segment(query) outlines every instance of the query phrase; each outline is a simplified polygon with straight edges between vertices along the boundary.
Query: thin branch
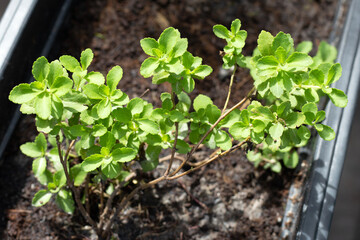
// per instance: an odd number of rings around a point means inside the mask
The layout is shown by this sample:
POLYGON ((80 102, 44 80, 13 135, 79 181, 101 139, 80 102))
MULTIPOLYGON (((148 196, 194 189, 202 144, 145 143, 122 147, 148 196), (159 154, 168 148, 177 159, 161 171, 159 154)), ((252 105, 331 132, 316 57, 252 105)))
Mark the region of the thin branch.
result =
POLYGON ((107 218, 111 208, 113 201, 115 197, 120 191, 124 185, 134 177, 137 175, 133 172, 132 172, 120 183, 117 185, 109 197, 106 203, 106 205, 99 219, 99 225, 98 223, 99 229, 102 229, 104 222, 107 218))
POLYGON ((90 214, 90 209, 89 194, 89 190, 90 176, 91 175, 87 174, 85 182, 85 190, 84 188, 85 194, 85 207, 88 214, 90 214))
POLYGON ((222 113, 223 114, 226 110, 230 97, 231 93, 231 90, 233 83, 236 71, 236 66, 235 64, 233 71, 233 72, 230 79, 228 94, 223 108, 222 113))
POLYGON ((139 97, 140 98, 141 98, 151 90, 149 88, 145 90, 139 97))
POLYGON ((207 211, 209 211, 209 208, 202 202, 198 199, 188 190, 183 182, 179 181, 177 181, 182 188, 190 197, 192 199, 199 205, 204 209, 207 211))
POLYGON ((104 184, 102 179, 100 182, 100 212, 102 212, 104 208, 104 184))
POLYGON ((110 230, 111 226, 115 219, 122 210, 126 207, 129 202, 134 196, 135 194, 141 190, 148 188, 162 181, 167 180, 171 180, 179 178, 192 172, 208 164, 217 159, 238 149, 239 148, 251 138, 249 137, 243 141, 229 149, 210 159, 205 160, 198 166, 178 175, 170 177, 168 176, 164 176, 164 175, 156 179, 144 184, 140 185, 134 189, 131 193, 124 198, 122 200, 116 210, 113 214, 105 227, 103 234, 104 238, 110 230))
POLYGON ((171 169, 175 155, 177 143, 178 137, 178 124, 179 126, 178 122, 175 122, 175 137, 171 153, 171 156, 169 164, 167 169, 166 170, 164 174, 164 176, 168 176, 169 173, 171 169))
POLYGON ((81 213, 88 223, 92 225, 93 229, 99 234, 99 230, 95 222, 90 216, 86 210, 81 202, 79 194, 72 181, 67 167, 67 158, 71 149, 73 146, 75 142, 75 140, 72 141, 69 146, 65 154, 65 158, 63 157, 61 148, 61 144, 59 139, 59 135, 57 135, 56 139, 60 161, 63 167, 66 178, 67 184, 70 188, 74 195, 75 199, 75 201, 81 213))
POLYGON ((181 169, 192 156, 193 154, 203 142, 206 138, 213 130, 219 123, 222 120, 229 114, 233 111, 241 106, 246 102, 248 98, 250 98, 252 94, 255 90, 255 88, 252 88, 246 97, 244 98, 230 109, 220 116, 218 119, 203 136, 200 140, 191 150, 188 154, 186 161, 181 164, 177 169, 170 174, 170 176, 173 176, 178 173, 181 169))
MULTIPOLYGON (((159 159, 159 162, 162 162, 167 161, 171 159, 171 155, 168 155, 159 159)), ((181 161, 185 161, 186 159, 180 156, 175 154, 174 159, 180 160, 181 161)))
POLYGON ((217 159, 234 151, 238 149, 239 148, 251 138, 249 137, 243 141, 229 149, 221 153, 216 156, 209 159, 207 159, 199 163, 199 165, 184 172, 180 174, 169 177, 168 176, 168 180, 173 180, 179 178, 188 174, 210 163, 217 159))

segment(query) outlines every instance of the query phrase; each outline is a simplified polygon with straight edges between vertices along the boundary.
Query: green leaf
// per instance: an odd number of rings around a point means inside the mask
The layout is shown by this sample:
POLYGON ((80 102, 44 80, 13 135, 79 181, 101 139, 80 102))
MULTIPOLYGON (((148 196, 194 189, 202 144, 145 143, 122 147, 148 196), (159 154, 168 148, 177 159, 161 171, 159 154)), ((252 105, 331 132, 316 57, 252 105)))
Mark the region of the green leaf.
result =
POLYGON ((93 59, 94 55, 91 49, 88 48, 83 51, 82 51, 80 59, 81 65, 83 70, 86 70, 89 66, 91 63, 93 59))
POLYGON ((117 108, 112 111, 112 114, 117 121, 124 123, 128 123, 132 119, 132 115, 130 110, 126 108, 117 108))
POLYGON ((322 40, 319 46, 318 51, 315 57, 320 59, 321 62, 326 62, 333 63, 337 56, 337 51, 336 47, 332 46, 326 42, 322 40))
POLYGON ((170 120, 174 122, 180 122, 180 121, 184 120, 184 116, 181 112, 177 110, 174 110, 170 112, 170 120))
POLYGON ((104 167, 102 167, 102 173, 107 177, 111 179, 113 179, 120 175, 121 171, 121 166, 116 162, 111 162, 104 167))
POLYGON ((82 169, 86 172, 90 172, 100 167, 103 162, 104 156, 100 154, 93 154, 86 158, 85 159, 82 163, 81 165, 82 169))
POLYGON ((287 53, 288 53, 292 50, 293 46, 294 45, 293 40, 290 35, 291 34, 286 34, 282 32, 279 32, 275 37, 272 43, 272 49, 274 53, 280 46, 284 48, 287 53))
POLYGON ((310 71, 309 77, 312 82, 314 82, 314 84, 320 86, 324 84, 325 75, 324 74, 321 70, 317 69, 314 69, 310 71))
POLYGON ((95 124, 92 129, 92 133, 91 134, 95 137, 99 137, 104 135, 105 133, 106 135, 107 129, 107 128, 101 124, 95 124))
POLYGON ((277 75, 277 69, 279 65, 279 63, 277 59, 273 56, 266 56, 261 58, 260 58, 257 63, 256 67, 258 71, 259 76, 270 76, 277 75))
POLYGON ((190 76, 185 76, 187 77, 184 77, 180 80, 181 84, 181 85, 186 92, 189 93, 193 91, 195 87, 195 83, 194 79, 190 76))
POLYGON ((105 98, 103 96, 99 94, 99 86, 93 83, 90 83, 84 86, 83 87, 84 92, 87 97, 91 99, 101 99, 105 98))
POLYGON ((62 169, 58 171, 53 175, 53 183, 57 186, 55 187, 60 188, 64 186, 65 186, 66 182, 66 177, 65 173, 63 169, 62 169))
POLYGON ((174 58, 182 56, 185 52, 188 46, 188 40, 185 38, 181 38, 183 39, 179 39, 176 43, 173 49, 173 56, 174 58))
POLYGON ((238 19, 234 19, 236 20, 232 21, 231 26, 231 31, 234 35, 235 34, 240 31, 241 25, 241 21, 238 19))
POLYGON ((116 140, 114 136, 111 132, 108 132, 100 137, 100 141, 99 142, 102 147, 105 147, 109 149, 113 149, 112 148, 115 144, 116 140))
POLYGON ((79 164, 72 166, 70 170, 70 175, 71 177, 74 181, 74 185, 77 186, 81 186, 81 184, 85 181, 87 174, 87 172, 83 171, 82 166, 79 164))
POLYGON ((58 60, 56 60, 51 62, 49 68, 49 72, 47 76, 48 84, 51 86, 57 77, 60 77, 64 75, 64 70, 61 64, 58 60))
POLYGON ((305 89, 305 97, 307 102, 318 102, 320 98, 319 97, 318 93, 317 92, 314 88, 307 88, 309 89, 305 89))
POLYGON ((100 101, 98 105, 97 103, 97 113, 100 118, 103 119, 107 118, 110 115, 112 108, 110 101, 108 99, 104 99, 100 101))
POLYGON ((328 86, 337 81, 338 81, 342 74, 342 68, 340 64, 341 63, 337 63, 333 65, 332 65, 330 69, 329 70, 326 83, 324 84, 328 86))
POLYGON ((310 139, 311 135, 311 134, 310 130, 305 126, 303 125, 299 127, 297 131, 297 135, 302 141, 306 141, 310 139))
MULTIPOLYGON (((186 154, 191 151, 191 148, 188 143, 187 144, 184 140, 178 139, 177 138, 177 143, 176 148, 177 152, 181 154, 186 154)), ((174 141, 175 140, 171 140, 170 142, 173 146, 174 141)))
POLYGON ((269 128, 269 133, 272 138, 276 140, 280 140, 281 137, 283 133, 284 129, 283 125, 279 123, 277 123, 273 125, 269 128))
POLYGON ((200 94, 194 99, 193 103, 193 107, 196 112, 197 112, 201 109, 206 109, 207 106, 213 104, 213 102, 209 97, 202 94, 200 94))
POLYGON ((206 65, 200 65, 200 66, 193 70, 192 75, 194 78, 199 79, 203 79, 207 76, 211 74, 212 70, 212 68, 210 66, 206 65))
POLYGON ((45 153, 47 148, 47 142, 44 134, 42 133, 41 133, 36 137, 34 142, 29 142, 24 144, 20 146, 20 150, 21 150, 23 154, 27 155, 27 156, 35 158, 44 156, 45 153))
POLYGON ((279 162, 275 162, 277 163, 271 164, 271 169, 273 172, 280 173, 282 168, 280 163, 279 162))
POLYGON ((13 88, 11 92, 10 91, 9 100, 11 101, 18 104, 21 104, 29 102, 34 99, 37 95, 41 93, 40 91, 36 91, 31 88, 29 84, 23 83, 24 84, 20 84, 13 88))
POLYGON ((158 68, 159 64, 159 63, 158 59, 151 57, 149 57, 142 63, 140 69, 140 73, 143 77, 147 78, 152 76, 153 75, 155 70, 158 68))
POLYGON ((145 151, 146 160, 142 160, 140 163, 143 170, 144 171, 150 171, 156 168, 159 163, 159 156, 161 152, 162 148, 161 147, 149 145, 145 151))
POLYGON ((111 154, 112 158, 113 156, 114 161, 121 162, 128 162, 132 160, 136 157, 137 153, 137 151, 136 150, 132 148, 128 148, 124 147, 125 148, 119 148, 114 150, 111 154))
POLYGON ((305 115, 299 112, 293 112, 289 114, 284 118, 284 119, 286 123, 286 126, 290 128, 294 128, 298 127, 304 123, 305 119, 305 115))
POLYGON ((158 40, 160 47, 165 53, 170 53, 172 49, 173 49, 177 42, 180 37, 180 32, 177 30, 171 27, 169 27, 163 31, 158 40))
POLYGON ((278 115, 278 116, 282 118, 287 115, 291 107, 291 105, 290 101, 284 101, 286 102, 282 102, 279 106, 277 106, 276 112, 278 115))
POLYGON ((301 71, 310 66, 313 62, 313 61, 311 57, 304 53, 295 52, 289 56, 286 61, 288 70, 297 71, 301 71))
POLYGON ((39 57, 34 63, 32 67, 32 72, 33 76, 37 81, 42 82, 43 82, 43 80, 47 78, 48 72, 49 74, 50 65, 47 59, 43 56, 41 57, 39 57))
POLYGON ((139 98, 134 98, 132 99, 131 99, 129 103, 128 103, 126 108, 130 110, 132 115, 139 114, 143 111, 144 107, 144 100, 143 100, 139 98))
POLYGON ((219 126, 223 128, 227 128, 231 127, 234 123, 240 121, 240 111, 239 109, 235 109, 235 110, 229 113, 224 119, 220 121, 219 126))
POLYGON ((46 159, 45 157, 41 157, 39 158, 38 158, 33 161, 32 168, 33 172, 36 177, 40 176, 45 172, 47 164, 46 159))
POLYGON ((259 35, 257 42, 258 44, 258 48, 262 56, 271 55, 272 53, 272 43, 274 39, 274 37, 270 34, 272 33, 267 32, 263 30, 262 30, 260 34, 259 35))
POLYGON ((74 201, 70 192, 63 189, 61 189, 58 193, 55 200, 58 206, 65 212, 72 215, 75 209, 75 205, 74 201))
POLYGON ((136 121, 139 123, 139 128, 145 132, 147 133, 154 134, 158 134, 160 130, 158 124, 148 119, 141 119, 136 121))
POLYGON ((66 77, 61 76, 61 77, 56 78, 50 88, 50 90, 54 93, 59 97, 64 95, 70 91, 71 90, 73 85, 73 81, 70 79, 66 77))
POLYGON ((253 118, 259 119, 265 121, 275 121, 275 117, 271 110, 267 107, 261 106, 259 106, 251 110, 253 112, 257 114, 257 115, 258 116, 253 118))
POLYGON ((269 83, 270 85, 270 90, 273 95, 278 98, 279 98, 283 95, 284 91, 284 90, 279 81, 278 78, 271 78, 269 83))
POLYGON ((230 33, 229 31, 225 26, 221 25, 218 24, 218 25, 213 26, 213 31, 215 35, 219 38, 224 39, 229 39, 230 37, 230 33))
POLYGON ((213 105, 208 105, 206 108, 205 113, 208 118, 210 123, 213 124, 217 121, 221 114, 221 111, 217 106, 213 105))
POLYGON ((36 115, 42 119, 47 119, 50 117, 51 113, 51 106, 52 108, 51 98, 50 94, 48 92, 44 92, 40 94, 39 94, 35 100, 35 109, 36 115))
POLYGON ((93 71, 89 73, 85 76, 85 80, 90 83, 97 84, 95 85, 100 85, 104 84, 105 80, 104 75, 99 72, 93 72, 93 71))
POLYGON ((256 153, 253 151, 248 151, 247 156, 247 157, 249 161, 254 163, 255 167, 257 167, 262 160, 262 158, 261 153, 256 153))
POLYGON ((322 110, 322 111, 317 112, 316 116, 315 117, 315 121, 316 123, 321 122, 325 119, 326 115, 325 111, 322 110))
POLYGON ((110 90, 110 92, 114 92, 117 87, 117 86, 123 75, 123 71, 121 67, 119 66, 115 66, 108 72, 107 77, 107 85, 109 86, 110 90))
POLYGON ((318 110, 318 109, 317 105, 314 103, 308 103, 306 104, 302 107, 302 111, 303 113, 310 112, 314 114, 315 116, 318 110))
POLYGON ((224 131, 221 130, 217 132, 215 136, 216 145, 221 148, 221 149, 226 151, 232 147, 232 143, 231 139, 228 134, 224 131))
POLYGON ((348 100, 346 94, 342 91, 338 89, 334 88, 332 88, 332 90, 328 95, 331 100, 335 106, 343 108, 347 106, 348 100))
POLYGON ((153 49, 157 49, 159 46, 158 42, 155 39, 151 38, 145 38, 140 41, 140 43, 141 47, 146 54, 151 56, 155 56, 154 52, 153 54, 153 49))
POLYGON ((36 117, 36 126, 38 131, 40 132, 49 133, 54 127, 56 123, 54 120, 55 119, 49 120, 45 120, 38 117, 36 117))
POLYGON ((258 133, 263 132, 266 127, 266 125, 263 121, 256 119, 254 120, 253 120, 252 124, 252 128, 255 133, 258 133))
POLYGON ((155 73, 152 79, 152 83, 155 84, 159 84, 164 82, 168 80, 168 78, 170 75, 170 73, 166 71, 160 71, 162 72, 155 73))
POLYGON ((307 54, 312 50, 313 45, 311 41, 304 41, 299 44, 297 46, 295 51, 298 52, 304 53, 307 54))
POLYGON ((80 68, 80 64, 77 59, 69 55, 64 55, 59 58, 59 59, 61 63, 67 70, 71 72, 75 72, 77 68, 80 68))
POLYGON ((334 130, 330 127, 326 125, 320 124, 314 124, 315 128, 319 134, 321 138, 322 138, 327 141, 330 141, 334 139, 335 138, 335 134, 334 130))
POLYGON ((236 49, 237 47, 236 51, 240 52, 244 46, 245 45, 245 41, 247 36, 247 32, 245 30, 241 30, 239 33, 238 32, 234 38, 232 38, 231 43, 236 49))
POLYGON ((51 116, 55 118, 56 119, 62 119, 63 113, 63 105, 61 99, 55 95, 51 95, 51 116))
POLYGON ((46 190, 40 190, 35 194, 33 199, 32 200, 32 206, 39 207, 44 205, 51 199, 52 193, 46 190))
POLYGON ((229 133, 236 139, 246 138, 247 137, 250 135, 250 130, 249 126, 246 125, 242 122, 238 122, 234 124, 229 128, 229 133))

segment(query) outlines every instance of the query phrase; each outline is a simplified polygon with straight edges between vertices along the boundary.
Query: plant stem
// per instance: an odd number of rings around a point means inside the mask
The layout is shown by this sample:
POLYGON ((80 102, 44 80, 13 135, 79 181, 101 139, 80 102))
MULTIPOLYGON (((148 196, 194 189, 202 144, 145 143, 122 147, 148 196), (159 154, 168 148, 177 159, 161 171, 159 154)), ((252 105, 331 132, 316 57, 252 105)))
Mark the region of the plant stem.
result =
MULTIPOLYGON (((179 123, 177 122, 175 122, 175 133, 173 146, 171 152, 171 156, 170 161, 168 167, 165 172, 164 175, 164 176, 168 176, 169 173, 171 169, 173 162, 176 150, 177 141, 178 137, 178 129, 179 123)), ((175 98, 176 96, 173 90, 171 92, 171 98, 173 106, 172 109, 174 110, 176 107, 176 103, 175 98)))
POLYGON ((178 122, 175 122, 175 137, 171 153, 171 156, 169 164, 167 169, 164 174, 164 176, 168 176, 168 175, 170 171, 174 160, 176 149, 177 142, 178 136, 178 124, 179 126, 178 122))
POLYGON ((243 141, 229 149, 209 159, 207 159, 199 163, 197 166, 190 169, 180 174, 174 176, 168 177, 168 180, 173 180, 179 178, 188 174, 204 166, 221 157, 238 149, 239 148, 251 138, 249 137, 243 141))
POLYGON ((104 208, 104 184, 102 179, 100 182, 100 192, 101 190, 100 199, 100 212, 102 212, 104 208))
POLYGON ((192 172, 208 164, 217 159, 238 149, 239 148, 251 138, 249 137, 243 141, 229 149, 212 158, 202 161, 200 165, 178 175, 169 177, 170 176, 162 176, 147 183, 140 185, 131 191, 130 194, 123 198, 116 210, 113 214, 105 227, 104 231, 102 236, 105 237, 110 230, 111 226, 115 219, 118 214, 123 210, 138 191, 145 189, 162 181, 167 180, 171 180, 179 178, 192 172))
POLYGON ((72 181, 67 167, 67 158, 71 149, 75 143, 75 140, 72 141, 69 146, 65 154, 65 157, 63 157, 61 147, 60 138, 57 134, 56 139, 60 161, 63 167, 66 178, 67 184, 70 188, 73 193, 75 200, 76 203, 82 215, 98 234, 100 234, 99 228, 98 230, 96 223, 90 216, 86 210, 81 202, 79 194, 72 181))
POLYGON ((181 169, 192 156, 193 154, 203 142, 206 138, 213 130, 219 123, 222 120, 229 114, 233 111, 241 106, 245 103, 247 99, 251 97, 252 94, 255 90, 255 86, 254 89, 253 87, 245 98, 244 98, 230 109, 221 115, 218 119, 203 136, 200 140, 191 150, 188 154, 188 155, 185 162, 184 162, 174 171, 169 175, 172 176, 173 176, 178 173, 181 169))
POLYGON ((85 207, 88 214, 90 214, 90 210, 89 195, 89 190, 90 176, 91 175, 87 174, 85 182, 85 207))
POLYGON ((115 197, 124 185, 131 179, 137 175, 133 172, 132 172, 119 184, 116 186, 114 190, 109 197, 106 203, 106 205, 101 215, 100 215, 98 227, 100 229, 102 229, 103 226, 105 221, 107 218, 111 208, 113 201, 115 197))
MULTIPOLYGON (((199 163, 199 165, 191 169, 180 174, 176 175, 188 161, 196 150, 202 143, 206 138, 219 123, 222 120, 229 114, 236 109, 242 106, 251 96, 255 91, 255 87, 250 90, 247 96, 235 105, 230 109, 221 115, 218 119, 210 128, 204 135, 198 143, 192 148, 187 157, 177 169, 168 175, 164 175, 147 183, 140 185, 134 189, 130 193, 130 194, 123 198, 116 210, 110 218, 110 219, 104 227, 104 230, 102 236, 106 237, 117 215, 126 207, 128 203, 138 191, 145 189, 160 182, 164 180, 171 180, 179 178, 192 172, 200 168, 225 155, 234 151, 239 148, 251 138, 249 137, 245 139, 245 140, 234 146, 228 150, 221 153, 209 159, 203 161, 199 163)), ((171 164, 175 157, 175 147, 176 145, 174 140, 174 145, 173 150, 168 168, 165 173, 169 170, 170 172, 171 164)), ((177 139, 177 134, 178 130, 176 130, 176 135, 175 139, 177 139)), ((104 225, 100 225, 101 227, 104 225)))
POLYGON ((231 90, 233 83, 236 71, 236 66, 234 65, 233 73, 232 74, 230 80, 228 94, 223 108, 222 113, 223 114, 226 110, 230 97, 231 93, 231 90))

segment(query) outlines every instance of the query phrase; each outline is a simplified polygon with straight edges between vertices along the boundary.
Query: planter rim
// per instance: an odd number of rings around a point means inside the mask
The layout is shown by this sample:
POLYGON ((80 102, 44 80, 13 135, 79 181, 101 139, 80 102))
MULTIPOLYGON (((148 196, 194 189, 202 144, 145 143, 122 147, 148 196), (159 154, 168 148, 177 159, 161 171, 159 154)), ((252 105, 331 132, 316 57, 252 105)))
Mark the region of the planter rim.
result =
POLYGON ((9 57, 12 53, 15 47, 17 42, 21 35, 26 24, 38 0, 10 0, 8 5, 0 21, 0 76, 2 76, 2 73, 7 64, 6 63, 9 57))
MULTIPOLYGON (((56 1, 40 0, 10 0, 0 21, 0 84, 8 87, 22 82, 29 82, 33 79, 29 74, 23 80, 19 79, 19 74, 15 72, 23 71, 24 65, 30 68, 27 64, 32 64, 34 58, 48 55, 70 7, 73 0, 60 0, 56 1), (18 48, 26 48, 35 48, 23 54, 18 48), (14 69, 15 64, 20 64, 22 68, 21 70, 14 69), (38 36, 35 34, 41 34, 41 37, 34 39, 33 35, 38 36), (52 20, 45 20, 46 16, 51 16, 52 20), (47 11, 43 15, 41 11, 47 11), (28 39, 28 35, 33 36, 28 39), (34 41, 38 41, 35 45, 34 41)), ((10 105, 8 102, 5 106, 1 105, 2 110, 8 112, 6 116, 2 116, 6 119, 6 128, 0 136, 0 166, 3 160, 2 157, 5 149, 15 128, 20 115, 19 107, 7 109, 10 105)), ((7 97, 9 93, 4 98, 0 101, 8 101, 7 97)))
POLYGON ((328 142, 317 136, 314 152, 314 159, 311 168, 308 185, 305 188, 305 197, 301 212, 300 220, 297 232, 296 239, 327 239, 330 231, 332 217, 342 170, 344 162, 349 135, 356 105, 359 86, 360 74, 360 24, 360 0, 352 0, 350 4, 345 24, 344 30, 341 36, 341 40, 338 53, 338 62, 341 63, 343 69, 341 78, 333 86, 345 92, 348 97, 348 104, 346 108, 342 109, 335 106, 329 101, 326 107, 327 117, 324 123, 333 128, 336 134, 335 140, 328 142))

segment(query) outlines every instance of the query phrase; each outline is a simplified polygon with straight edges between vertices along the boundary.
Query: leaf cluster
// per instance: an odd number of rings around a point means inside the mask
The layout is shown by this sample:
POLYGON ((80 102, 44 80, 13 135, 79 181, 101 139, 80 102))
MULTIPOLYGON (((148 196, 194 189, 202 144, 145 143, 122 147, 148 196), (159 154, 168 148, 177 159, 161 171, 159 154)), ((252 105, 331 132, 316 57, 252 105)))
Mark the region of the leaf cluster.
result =
MULTIPOLYGON (((202 59, 187 52, 188 42, 186 38, 181 38, 179 31, 171 27, 164 30, 158 39, 145 38, 140 41, 141 47, 149 57, 141 64, 140 73, 146 78, 151 77, 154 84, 171 83, 171 91, 160 94, 162 106, 158 108, 141 98, 130 98, 117 87, 124 73, 120 66, 113 67, 105 77, 101 72, 87 71, 94 57, 92 50, 87 49, 82 52, 79 60, 67 54, 49 63, 45 57, 40 57, 34 62, 32 70, 35 82, 19 84, 10 92, 9 99, 13 102, 21 105, 21 111, 25 114, 35 114, 37 128, 40 133, 34 140, 21 146, 21 151, 26 155, 33 158, 33 171, 36 177, 45 187, 34 196, 33 206, 43 206, 55 195, 57 204, 66 212, 73 213, 75 207, 73 186, 82 190, 82 194, 86 196, 85 189, 96 189, 102 192, 105 185, 108 196, 118 186, 127 185, 126 177, 135 172, 136 166, 146 172, 157 167, 162 149, 172 149, 170 168, 175 154, 186 154, 184 165, 201 143, 213 149, 218 148, 219 156, 232 150, 237 142, 248 141, 256 145, 256 150, 248 152, 248 159, 257 166, 261 165, 279 173, 282 167, 295 168, 300 160, 296 148, 306 145, 312 135, 310 129, 315 129, 323 139, 329 141, 335 138, 335 132, 328 126, 323 124, 326 113, 318 108, 317 104, 322 96, 328 96, 337 107, 346 107, 348 97, 340 90, 332 87, 333 83, 339 80, 342 70, 340 64, 335 63, 336 49, 325 42, 321 43, 315 57, 308 56, 313 46, 310 42, 302 42, 295 48, 291 35, 281 32, 274 36, 263 30, 258 37, 258 45, 252 56, 245 57, 242 53, 247 35, 246 30, 240 30, 241 22, 236 18, 229 29, 222 25, 214 25, 214 35, 226 41, 223 57, 223 68, 245 67, 249 69, 254 80, 254 88, 258 95, 258 100, 253 100, 243 111, 238 108, 246 101, 241 101, 231 109, 221 111, 208 96, 200 94, 192 100, 188 94, 194 90, 196 80, 203 79, 212 72, 211 67, 202 64, 202 59)), ((180 170, 175 170, 168 176, 173 177, 180 170)))

